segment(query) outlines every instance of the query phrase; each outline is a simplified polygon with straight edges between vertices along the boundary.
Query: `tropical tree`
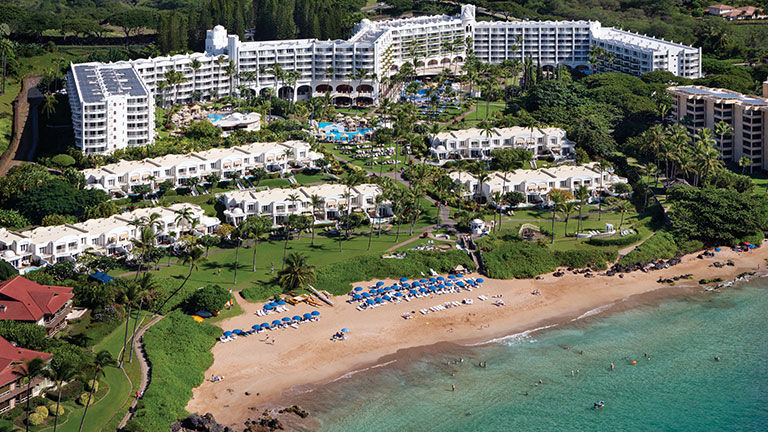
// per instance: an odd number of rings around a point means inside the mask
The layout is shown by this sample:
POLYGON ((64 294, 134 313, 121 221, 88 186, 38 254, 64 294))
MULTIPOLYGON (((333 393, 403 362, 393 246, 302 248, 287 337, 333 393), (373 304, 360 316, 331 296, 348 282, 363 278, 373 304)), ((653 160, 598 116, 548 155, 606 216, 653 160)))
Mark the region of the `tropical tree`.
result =
POLYGON ((202 67, 202 63, 197 59, 192 59, 190 62, 189 66, 193 73, 193 94, 197 89, 197 81, 196 79, 197 73, 202 67))
POLYGON ((41 107, 41 113, 45 116, 50 118, 55 114, 57 101, 55 94, 50 93, 46 93, 41 107))
POLYGON ((560 204, 559 210, 564 214, 564 220, 565 224, 564 229, 564 236, 567 237, 568 235, 568 223, 570 216, 575 209, 576 203, 572 201, 567 201, 560 204))
POLYGON ((186 284, 194 271, 198 269, 200 263, 205 262, 204 251, 200 247, 193 245, 189 245, 183 253, 182 251, 181 260, 182 265, 188 266, 189 271, 187 275, 180 286, 167 297, 155 311, 156 314, 160 314, 165 306, 186 284))
POLYGON ((583 232, 583 221, 582 214, 583 208, 586 204, 590 194, 588 187, 582 184, 574 192, 574 197, 579 201, 578 212, 579 210, 578 219, 579 217, 577 231, 583 232))
POLYGON ((67 361, 67 359, 62 360, 58 359, 64 356, 59 356, 59 358, 54 357, 46 371, 46 376, 55 383, 57 394, 57 398, 55 415, 53 429, 54 432, 57 430, 61 402, 61 398, 63 383, 71 380, 76 376, 79 371, 77 363, 71 361, 67 361))
POLYGON ((256 265, 257 247, 261 236, 271 231, 273 223, 272 218, 268 216, 249 216, 246 220, 246 238, 252 238, 254 242, 253 248, 252 267, 252 271, 256 272, 256 265))
POLYGON ((747 156, 743 156, 739 159, 738 164, 742 169, 742 173, 744 173, 747 166, 751 165, 751 159, 747 156))
POLYGON ((323 207, 325 202, 323 198, 316 194, 310 195, 310 202, 312 209, 312 225, 311 245, 314 246, 315 233, 315 229, 317 210, 323 207))
POLYGON ((619 227, 620 231, 622 227, 625 219, 625 214, 633 209, 632 205, 629 201, 625 200, 621 200, 618 204, 616 208, 621 214, 621 217, 619 227))
POLYGON ((138 323, 144 305, 149 301, 153 294, 157 292, 160 286, 154 279, 150 273, 146 273, 138 280, 136 298, 137 296, 138 310, 134 322, 131 339, 130 338, 129 357, 129 363, 131 363, 134 349, 134 346, 138 323))
POLYGON ((309 228, 310 221, 303 215, 291 214, 283 223, 283 233, 285 240, 284 246, 283 261, 283 265, 281 268, 285 267, 288 241, 290 240, 294 231, 300 232, 309 228))
MULTIPOLYGON (((126 351, 126 347, 128 339, 128 332, 132 309, 137 302, 141 294, 140 291, 140 286, 137 280, 117 279, 116 281, 112 282, 118 285, 116 290, 118 297, 124 305, 125 314, 126 318, 123 343, 119 358, 118 368, 123 368, 124 360, 126 351)), ((150 276, 146 272, 143 277, 150 276)))
POLYGON ((719 136, 718 148, 722 157, 724 144, 725 137, 729 136, 729 135, 733 134, 734 130, 732 126, 728 123, 721 120, 715 126, 715 134, 719 136))
POLYGON ((573 198, 569 191, 557 189, 552 189, 549 193, 549 198, 551 202, 552 207, 551 230, 551 243, 554 244, 555 232, 555 226, 556 212, 562 210, 562 205, 568 201, 573 198))
POLYGON ((299 253, 293 252, 286 257, 285 266, 278 273, 278 281, 284 292, 292 292, 305 287, 315 281, 315 267, 308 264, 307 256, 299 253))
MULTIPOLYGON (((0 68, 2 72, 2 81, 0 87, 0 95, 5 94, 6 90, 7 67, 8 59, 14 58, 14 51, 15 47, 12 41, 4 37, 0 37, 0 68)), ((6 28, 7 30, 7 24, 2 24, 6 28)))
POLYGON ((31 359, 26 360, 21 363, 14 366, 12 373, 15 377, 20 378, 21 382, 26 384, 27 389, 26 390, 27 401, 25 410, 26 412, 25 430, 28 432, 29 428, 30 402, 32 398, 31 387, 33 381, 44 374, 47 367, 47 362, 39 357, 36 357, 31 359))
POLYGON ((106 367, 115 365, 115 361, 110 353, 106 350, 102 350, 97 353, 92 361, 87 367, 93 375, 93 385, 91 385, 79 428, 79 432, 82 432, 85 420, 96 386, 95 384, 99 376, 104 376, 106 367))

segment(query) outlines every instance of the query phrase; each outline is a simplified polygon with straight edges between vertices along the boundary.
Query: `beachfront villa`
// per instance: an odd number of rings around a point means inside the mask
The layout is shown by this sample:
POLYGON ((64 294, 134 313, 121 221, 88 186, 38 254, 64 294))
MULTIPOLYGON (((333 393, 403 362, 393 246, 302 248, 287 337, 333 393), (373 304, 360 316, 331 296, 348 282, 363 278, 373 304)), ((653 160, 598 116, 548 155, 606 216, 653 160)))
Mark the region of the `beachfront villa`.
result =
POLYGON ((17 368, 32 359, 39 358, 47 362, 52 358, 52 354, 18 347, 0 336, 0 413, 4 413, 26 402, 29 397, 36 397, 45 389, 55 384, 44 375, 33 378, 28 384, 25 379, 16 374, 17 368))
POLYGON ((159 216, 155 228, 158 242, 172 244, 179 233, 190 232, 198 235, 215 233, 221 222, 217 218, 205 216, 204 211, 197 204, 177 203, 166 207, 158 207, 144 208, 104 218, 92 219, 80 223, 41 227, 19 232, 0 228, 0 257, 14 267, 22 274, 61 261, 75 261, 82 253, 89 252, 105 255, 116 255, 127 254, 132 248, 131 240, 139 237, 141 231, 131 223, 137 219, 149 219, 154 213, 159 216), (192 218, 198 223, 193 227, 186 219, 177 220, 180 210, 189 209, 192 218))
POLYGON ((555 159, 570 158, 574 153, 575 143, 566 138, 566 132, 559 128, 525 128, 516 126, 508 128, 493 128, 489 136, 483 129, 473 128, 439 133, 430 137, 430 153, 432 157, 441 161, 456 159, 490 159, 492 150, 510 148, 522 148, 530 150, 535 158, 544 157, 551 157, 555 159))
POLYGON ((330 221, 338 218, 342 211, 364 212, 371 219, 388 218, 392 216, 390 205, 382 204, 376 205, 376 197, 383 193, 380 186, 373 184, 363 184, 349 188, 341 184, 326 184, 322 185, 297 188, 293 189, 287 188, 272 189, 259 191, 243 190, 223 193, 219 195, 219 199, 226 207, 224 214, 229 224, 237 225, 250 216, 268 216, 272 218, 274 225, 280 225, 290 214, 313 216, 313 211, 317 223, 330 221), (318 196, 324 201, 318 208, 313 209, 311 198, 314 194, 318 196), (349 192, 349 201, 346 197, 349 192))
POLYGON ((538 204, 546 201, 546 197, 551 189, 561 189, 574 193, 582 184, 592 192, 604 190, 617 183, 626 183, 628 179, 617 176, 609 171, 600 171, 597 162, 578 166, 567 165, 551 168, 545 168, 534 170, 519 169, 506 175, 506 180, 503 172, 492 172, 487 180, 481 185, 476 177, 466 171, 453 172, 449 174, 449 178, 463 186, 463 195, 468 198, 480 196, 487 200, 491 200, 495 192, 505 193, 515 191, 523 193, 526 198, 526 204, 538 204))
MULTIPOLYGON (((612 55, 613 61, 595 63, 593 72, 620 72, 637 75, 656 70, 665 70, 686 78, 701 77, 701 49, 604 26, 595 21, 476 21, 474 5, 462 5, 460 15, 438 15, 374 21, 366 19, 355 25, 350 39, 329 40, 305 39, 266 41, 242 41, 220 25, 207 31, 204 52, 119 62, 111 64, 93 63, 72 66, 69 78, 72 91, 87 85, 100 90, 87 93, 70 91, 70 104, 76 107, 85 103, 98 109, 100 123, 108 124, 111 141, 99 134, 77 143, 87 153, 110 153, 115 149, 140 143, 128 140, 131 124, 113 121, 119 110, 107 109, 113 90, 121 94, 122 79, 113 85, 98 77, 107 75, 116 68, 137 77, 142 94, 133 99, 138 104, 140 98, 146 106, 140 111, 152 113, 153 98, 157 97, 160 103, 172 100, 178 103, 212 99, 238 93, 243 86, 254 95, 272 92, 278 97, 293 100, 304 100, 328 94, 337 106, 369 106, 393 94, 382 86, 380 79, 394 75, 404 64, 414 62, 412 52, 416 52, 415 71, 416 75, 434 75, 447 68, 459 68, 467 57, 466 40, 472 40, 472 51, 480 62, 495 63, 513 59, 521 61, 528 59, 548 70, 560 65, 591 71, 590 49, 598 47, 612 55), (165 80, 164 74, 171 70, 181 72, 187 81, 157 94, 157 84, 165 80), (286 72, 298 72, 300 76, 292 86, 276 77, 272 68, 276 64, 286 72), (89 68, 89 76, 78 73, 78 68, 89 68), (227 74, 229 64, 234 67, 234 74, 227 74)), ((76 136, 83 136, 82 111, 73 110, 72 118, 76 136)))
POLYGON ((0 320, 10 320, 27 323, 33 323, 45 328, 49 336, 53 335, 66 326, 66 317, 72 309, 73 287, 41 285, 21 276, 17 276, 13 278, 0 283, 0 320))
POLYGON ((676 122, 684 124, 692 136, 698 131, 704 128, 716 131, 716 124, 722 121, 733 127, 733 132, 724 136, 713 135, 722 159, 727 162, 740 160, 744 155, 752 161, 746 168, 752 169, 768 169, 768 163, 764 149, 768 144, 768 92, 768 80, 763 85, 763 97, 743 94, 729 90, 699 86, 682 86, 670 87, 666 90, 673 98, 670 114, 676 122))
POLYGON ((311 151, 309 143, 302 141, 288 141, 277 143, 256 143, 228 148, 218 148, 185 154, 171 154, 160 157, 143 159, 138 161, 122 161, 93 169, 86 169, 82 171, 86 179, 86 187, 100 189, 114 195, 121 195, 131 192, 132 188, 139 185, 150 185, 154 190, 160 182, 171 180, 175 186, 183 186, 187 179, 195 177, 204 183, 204 176, 214 174, 223 179, 230 177, 235 173, 245 176, 250 170, 260 168, 273 172, 314 166, 314 161, 322 159, 324 155, 311 151))

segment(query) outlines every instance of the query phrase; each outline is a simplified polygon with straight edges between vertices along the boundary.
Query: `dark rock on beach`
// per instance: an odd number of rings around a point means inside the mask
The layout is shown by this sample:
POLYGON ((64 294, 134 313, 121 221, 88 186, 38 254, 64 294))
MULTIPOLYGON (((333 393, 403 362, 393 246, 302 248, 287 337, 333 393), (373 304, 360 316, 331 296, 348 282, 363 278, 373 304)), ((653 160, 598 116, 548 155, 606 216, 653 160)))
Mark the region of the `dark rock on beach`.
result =
POLYGON ((192 414, 187 418, 174 423, 170 426, 170 432, 234 432, 231 428, 223 426, 217 422, 212 414, 208 413, 204 415, 196 414, 192 414))

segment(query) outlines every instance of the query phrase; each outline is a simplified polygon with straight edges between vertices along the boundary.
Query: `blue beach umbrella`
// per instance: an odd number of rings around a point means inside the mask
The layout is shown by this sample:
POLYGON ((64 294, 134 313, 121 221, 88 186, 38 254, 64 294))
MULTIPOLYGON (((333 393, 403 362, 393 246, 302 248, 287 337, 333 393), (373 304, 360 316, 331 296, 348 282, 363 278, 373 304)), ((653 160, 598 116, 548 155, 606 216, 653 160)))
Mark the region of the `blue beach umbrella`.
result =
POLYGON ((270 326, 269 323, 265 323, 267 322, 263 323, 260 325, 262 329, 263 328, 268 328, 270 326))
POLYGON ((230 331, 226 331, 222 334, 227 337, 232 336, 233 333, 230 331))
POLYGON ((356 300, 358 300, 362 298, 362 296, 361 295, 356 293, 356 294, 353 295, 353 298, 356 300))
POLYGON ((369 298, 369 299, 366 300, 366 303, 370 305, 374 304, 375 303, 374 300, 369 298))
POLYGON ((443 280, 444 282, 445 278, 441 276, 437 277, 437 280, 442 282, 443 280))
POLYGON ((363 288, 361 287, 356 287, 355 286, 354 291, 358 292, 363 291, 363 288))
POLYGON ((405 277, 401 277, 400 280, 400 282, 405 282, 409 279, 405 277))
POLYGON ((413 287, 417 287, 421 285, 420 282, 416 281, 415 281, 410 285, 413 287))
POLYGON ((456 277, 458 278, 462 278, 465 277, 461 274, 457 274, 456 277))
POLYGON ((343 328, 341 331, 345 333, 348 333, 350 330, 347 328, 343 328))
POLYGON ((297 315, 295 316, 294 316, 291 318, 295 321, 299 321, 303 318, 301 316, 297 315))
POLYGON ((460 282, 457 282, 457 285, 461 287, 464 287, 465 285, 466 284, 462 281, 458 281, 460 282))
POLYGON ((457 278, 453 275, 449 275, 448 278, 449 279, 454 280, 452 279, 456 279, 457 278))
POLYGON ((389 295, 385 295, 384 294, 383 299, 388 301, 392 299, 391 298, 389 295))
POLYGON ((426 293, 428 290, 427 289, 422 287, 422 288, 419 289, 419 292, 424 293, 426 293))
POLYGON ((449 287, 453 286, 453 283, 451 282, 446 282, 445 285, 449 287))
POLYGON ((393 295, 396 297, 403 297, 403 294, 400 292, 398 292, 393 295))
POLYGON ((431 283, 437 282, 437 279, 433 277, 431 278, 429 278, 429 282, 433 282, 431 283))
POLYGON ((402 287, 407 288, 409 288, 411 285, 408 283, 404 283, 403 282, 402 287))
POLYGON ((376 286, 379 287, 384 285, 384 282, 382 281, 380 281, 376 283, 376 286))
POLYGON ((286 305, 286 302, 282 300, 281 300, 277 302, 277 305, 284 306, 282 305, 286 305))
POLYGON ((476 281, 478 283, 483 283, 484 281, 485 280, 481 278, 477 278, 476 281))
POLYGON ((252 326, 253 331, 254 330, 256 330, 260 329, 260 325, 256 324, 252 326))
POLYGON ((281 321, 277 320, 273 320, 271 324, 274 326, 278 326, 281 325, 281 321))
POLYGON ((445 285, 441 284, 437 286, 439 287, 437 288, 444 289, 447 287, 445 285))
POLYGON ((361 294, 361 297, 365 298, 369 298, 370 296, 371 295, 367 292, 365 292, 361 294))
POLYGON ((238 335, 243 333, 244 332, 240 329, 236 329, 232 331, 233 333, 238 334, 238 335))
POLYGON ((293 320, 289 317, 283 317, 282 320, 284 322, 289 322, 293 320))
POLYGON ((429 281, 425 279, 420 279, 419 282, 422 283, 426 283, 429 281))
POLYGON ((318 311, 312 311, 311 314, 313 316, 319 316, 320 314, 320 312, 318 311))
POLYGON ((265 310, 271 310, 274 308, 269 304, 265 304, 263 308, 265 310))
POLYGON ((374 300, 377 303, 381 303, 382 299, 381 297, 375 297, 374 300))

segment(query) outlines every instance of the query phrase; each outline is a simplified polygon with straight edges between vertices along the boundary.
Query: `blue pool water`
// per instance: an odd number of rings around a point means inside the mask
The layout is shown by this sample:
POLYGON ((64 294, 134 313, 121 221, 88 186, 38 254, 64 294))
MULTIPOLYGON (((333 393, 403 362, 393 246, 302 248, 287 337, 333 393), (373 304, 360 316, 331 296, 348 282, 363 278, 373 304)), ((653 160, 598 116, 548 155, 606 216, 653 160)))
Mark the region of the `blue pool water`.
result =
POLYGON ((222 120, 224 118, 228 116, 230 114, 222 113, 210 113, 212 114, 208 114, 208 116, 209 120, 213 122, 222 120))
POLYGON ((300 405, 310 410, 313 424, 299 429, 342 432, 389 431, 768 431, 768 294, 768 279, 751 281, 747 286, 717 294, 697 294, 690 298, 663 301, 612 315, 579 321, 526 337, 513 337, 483 346, 472 346, 411 355, 392 364, 341 379, 308 393, 300 405), (590 407, 595 401, 604 400, 606 406, 596 411, 590 407), (448 364, 460 355, 466 360, 462 364, 448 364), (479 361, 487 361, 487 369, 473 366, 479 361), (609 369, 611 361, 617 366, 614 372, 609 369), (571 370, 581 371, 572 378, 571 370))
POLYGON ((343 126, 343 125, 337 123, 323 122, 318 122, 318 127, 321 133, 327 137, 337 140, 350 140, 357 135, 364 135, 373 129, 368 128, 362 129, 352 132, 347 132, 343 126))

